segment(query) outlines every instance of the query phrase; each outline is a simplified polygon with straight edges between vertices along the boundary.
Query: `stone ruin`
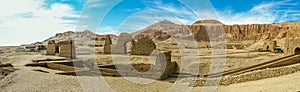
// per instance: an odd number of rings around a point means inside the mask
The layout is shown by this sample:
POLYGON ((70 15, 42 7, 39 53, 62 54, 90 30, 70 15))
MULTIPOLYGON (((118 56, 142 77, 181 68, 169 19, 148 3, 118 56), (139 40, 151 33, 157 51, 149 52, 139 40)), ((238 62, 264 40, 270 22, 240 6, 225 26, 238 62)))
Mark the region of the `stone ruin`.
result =
POLYGON ((127 53, 127 48, 126 43, 130 42, 132 39, 131 35, 127 33, 121 33, 119 37, 118 36, 118 40, 117 44, 113 44, 112 47, 112 53, 115 54, 127 54, 128 52, 127 53))
POLYGON ((106 37, 104 47, 104 53, 107 54, 111 54, 111 49, 112 41, 109 35, 106 35, 106 37))
POLYGON ((48 47, 47 45, 46 55, 57 55, 63 57, 72 58, 70 59, 76 58, 75 48, 74 46, 74 42, 72 41, 62 41, 57 43, 53 40, 49 40, 51 41, 48 41, 48 47))
POLYGON ((104 46, 104 53, 107 54, 127 54, 128 52, 127 53, 127 48, 126 43, 130 42, 132 39, 131 35, 127 33, 121 33, 119 37, 118 36, 118 40, 117 44, 112 44, 112 43, 111 39, 109 35, 106 36, 106 40, 104 46))
MULTIPOLYGON (((117 44, 112 44, 110 36, 106 36, 106 41, 104 47, 104 53, 107 54, 128 54, 126 44, 131 41, 131 55, 149 55, 150 59, 149 58, 150 62, 155 62, 153 63, 139 63, 129 64, 131 63, 125 64, 117 64, 112 67, 119 67, 119 69, 114 71, 119 71, 117 72, 112 72, 111 69, 107 69, 106 70, 107 66, 102 66, 105 68, 99 68, 103 75, 123 76, 140 77, 156 79, 164 79, 168 77, 169 75, 175 71, 177 66, 175 62, 171 62, 171 51, 161 51, 156 49, 156 46, 152 39, 146 38, 142 38, 137 41, 133 40, 130 34, 126 33, 121 33, 118 39, 118 40, 117 44)), ((119 56, 117 55, 113 57, 118 63, 118 59, 122 61, 128 59, 128 56, 119 56)))
POLYGON ((273 51, 274 48, 279 46, 277 46, 277 41, 273 40, 275 41, 264 42, 263 46, 263 50, 268 51, 273 51))
POLYGON ((155 44, 151 39, 147 38, 142 38, 137 41, 134 41, 131 36, 130 34, 126 33, 121 33, 118 39, 118 40, 117 44, 112 44, 112 42, 110 36, 107 35, 104 47, 104 53, 107 54, 126 54, 128 53, 126 44, 131 41, 131 55, 149 55, 153 52, 152 51, 156 49, 156 45, 155 44))
POLYGON ((287 55, 300 54, 300 39, 286 39, 285 44, 284 51, 285 49, 284 53, 287 55))
POLYGON ((132 43, 131 52, 132 55, 150 55, 153 51, 154 50, 156 49, 156 45, 155 44, 151 39, 147 38, 142 38, 137 41, 132 40, 131 43, 132 43))

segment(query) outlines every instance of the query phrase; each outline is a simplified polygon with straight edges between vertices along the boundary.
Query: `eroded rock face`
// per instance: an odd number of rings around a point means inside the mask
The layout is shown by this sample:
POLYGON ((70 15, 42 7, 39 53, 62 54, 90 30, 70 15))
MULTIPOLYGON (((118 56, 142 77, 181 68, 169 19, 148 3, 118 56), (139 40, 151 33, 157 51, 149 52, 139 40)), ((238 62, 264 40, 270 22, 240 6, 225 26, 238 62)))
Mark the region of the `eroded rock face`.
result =
POLYGON ((133 55, 150 55, 153 51, 154 50, 156 49, 156 45, 155 44, 151 39, 147 38, 142 38, 137 41, 137 42, 133 40, 132 40, 131 44, 132 42, 131 53, 133 55))
POLYGON ((221 23, 221 22, 214 20, 201 20, 203 21, 198 21, 191 25, 182 25, 171 23, 160 22, 152 25, 138 32, 134 32, 134 37, 135 39, 139 39, 145 37, 147 37, 151 39, 160 36, 165 33, 170 34, 173 36, 181 36, 178 38, 190 38, 192 37, 188 36, 188 32, 193 34, 193 38, 197 41, 204 41, 208 42, 210 37, 208 33, 209 33, 206 26, 209 25, 219 25, 223 26, 221 28, 217 27, 219 30, 223 30, 226 35, 226 41, 229 42, 251 41, 255 42, 261 40, 272 40, 276 39, 293 38, 300 37, 300 32, 299 34, 300 26, 299 28, 300 24, 299 22, 287 22, 283 23, 265 24, 259 24, 237 25, 226 25, 221 23))

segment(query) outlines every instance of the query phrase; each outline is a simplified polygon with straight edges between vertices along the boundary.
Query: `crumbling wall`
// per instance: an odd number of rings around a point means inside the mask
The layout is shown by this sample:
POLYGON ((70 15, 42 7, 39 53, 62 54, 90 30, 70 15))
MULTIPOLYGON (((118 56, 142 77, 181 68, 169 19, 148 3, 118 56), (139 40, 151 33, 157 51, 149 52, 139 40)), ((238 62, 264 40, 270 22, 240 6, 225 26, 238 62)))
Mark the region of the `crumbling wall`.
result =
POLYGON ((58 44, 60 48, 59 56, 71 58, 75 58, 75 50, 74 46, 73 41, 61 41, 63 42, 59 42, 58 44))
POLYGON ((56 44, 54 40, 50 40, 49 42, 48 40, 47 50, 46 51, 46 55, 56 55, 56 51, 57 53, 56 48, 56 44))
POLYGON ((193 79, 186 79, 179 81, 182 82, 187 82, 191 83, 190 86, 194 86, 195 87, 200 86, 204 86, 221 85, 228 85, 233 84, 250 81, 255 81, 257 80, 269 78, 276 77, 284 75, 291 74, 297 72, 299 72, 300 64, 296 64, 294 65, 286 66, 274 68, 271 68, 260 70, 255 71, 246 73, 244 74, 232 76, 227 76, 223 77, 219 83, 215 83, 217 79, 218 78, 202 78, 191 80, 193 79))
POLYGON ((46 55, 54 55, 58 54, 60 56, 70 58, 76 58, 75 47, 73 41, 62 41, 58 43, 54 43, 56 42, 53 40, 49 41, 48 42, 47 49, 46 51, 46 55))
POLYGON ((263 48, 264 50, 273 51, 274 48, 277 47, 277 41, 273 40, 275 41, 270 41, 266 42, 263 44, 263 48))
POLYGON ((296 48, 300 48, 300 39, 286 39, 285 44, 285 49, 284 47, 285 52, 284 50, 285 55, 290 55, 297 54, 295 52, 296 48))
POLYGON ((144 78, 158 79, 161 80, 167 78, 169 74, 173 73, 174 72, 176 68, 176 64, 175 62, 171 62, 171 51, 163 51, 155 50, 153 54, 149 57, 155 60, 155 63, 153 64, 146 64, 142 63, 138 64, 132 64, 135 70, 130 70, 130 69, 128 65, 123 69, 126 69, 126 73, 122 73, 127 75, 124 76, 136 77, 138 77, 140 76, 144 78), (138 71, 140 72, 135 72, 138 71))
MULTIPOLYGON (((103 66, 98 70, 100 70, 102 75, 107 76, 114 76, 133 77, 140 77, 153 79, 157 79, 161 80, 167 78, 169 75, 170 74, 174 72, 177 66, 175 62, 171 62, 171 51, 163 51, 155 50, 153 54, 152 53, 149 60, 154 60, 156 62, 152 63, 143 63, 125 64, 116 64, 113 66, 107 66, 110 67, 114 67, 114 68, 103 68, 103 66), (116 67, 118 70, 115 70, 115 68, 116 67)), ((149 61, 151 62, 153 61, 149 61)))
POLYGON ((131 53, 133 55, 150 55, 153 51, 154 50, 156 49, 156 45, 155 44, 151 39, 147 38, 142 38, 137 41, 137 42, 133 40, 132 40, 131 44, 132 42, 131 53))

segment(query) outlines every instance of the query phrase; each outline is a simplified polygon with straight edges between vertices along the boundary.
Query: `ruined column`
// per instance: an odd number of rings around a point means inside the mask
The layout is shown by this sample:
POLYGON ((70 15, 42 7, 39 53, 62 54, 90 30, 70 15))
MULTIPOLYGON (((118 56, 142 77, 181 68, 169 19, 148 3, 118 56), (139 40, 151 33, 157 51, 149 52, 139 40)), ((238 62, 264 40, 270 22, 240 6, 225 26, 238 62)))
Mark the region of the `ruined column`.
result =
POLYGON ((106 35, 106 37, 104 47, 104 53, 107 54, 111 54, 111 47, 112 43, 111 39, 109 35, 106 35))

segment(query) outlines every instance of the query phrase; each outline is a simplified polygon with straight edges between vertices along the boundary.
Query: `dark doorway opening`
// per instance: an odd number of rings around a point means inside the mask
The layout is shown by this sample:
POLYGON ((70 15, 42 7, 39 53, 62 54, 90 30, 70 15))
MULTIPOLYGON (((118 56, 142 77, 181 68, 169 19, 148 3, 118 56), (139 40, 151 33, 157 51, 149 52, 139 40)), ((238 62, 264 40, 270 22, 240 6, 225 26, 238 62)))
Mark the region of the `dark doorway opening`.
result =
POLYGON ((294 54, 300 54, 300 48, 298 48, 300 47, 296 48, 294 54))
POLYGON ((268 52, 270 50, 268 45, 267 48, 268 52))
POLYGON ((59 47, 57 47, 59 46, 55 47, 55 53, 59 53, 60 51, 59 52, 59 47))

